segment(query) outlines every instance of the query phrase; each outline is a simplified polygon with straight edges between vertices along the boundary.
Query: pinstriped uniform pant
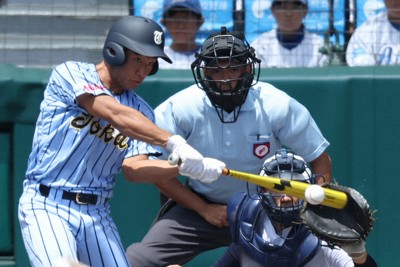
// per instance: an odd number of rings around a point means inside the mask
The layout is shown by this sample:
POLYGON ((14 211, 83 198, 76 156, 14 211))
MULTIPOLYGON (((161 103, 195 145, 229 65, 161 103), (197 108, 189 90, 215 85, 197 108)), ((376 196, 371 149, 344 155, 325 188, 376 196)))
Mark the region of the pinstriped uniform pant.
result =
POLYGON ((74 201, 62 199, 61 194, 56 190, 51 190, 48 197, 43 197, 38 190, 39 184, 31 184, 25 185, 24 192, 20 199, 19 206, 19 219, 24 243, 32 266, 53 266, 54 262, 61 257, 69 258, 74 260, 78 260, 90 266, 95 267, 129 266, 117 229, 110 215, 110 204, 107 202, 94 205, 79 205, 74 201))

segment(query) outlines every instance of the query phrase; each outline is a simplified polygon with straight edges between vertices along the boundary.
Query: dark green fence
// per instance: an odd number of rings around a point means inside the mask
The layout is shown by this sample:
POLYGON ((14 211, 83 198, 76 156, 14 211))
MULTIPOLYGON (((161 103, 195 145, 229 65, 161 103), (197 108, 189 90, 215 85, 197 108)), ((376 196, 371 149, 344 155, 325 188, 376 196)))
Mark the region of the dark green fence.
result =
MULTIPOLYGON (((400 223, 400 205, 396 194, 400 185, 400 169, 397 138, 400 134, 400 67, 331 67, 325 68, 291 69, 262 69, 261 80, 269 82, 296 98, 309 109, 324 134, 331 143, 328 151, 332 157, 334 178, 340 183, 355 188, 365 196, 376 213, 377 221, 367 243, 367 248, 376 258, 380 266, 397 266, 400 261, 397 245, 400 235, 396 229, 400 223)), ((50 70, 23 69, 7 66, 0 66, 0 144, 2 151, 0 155, 0 206, 3 216, 0 216, 0 266, 29 266, 22 242, 16 215, 17 202, 22 190, 22 184, 36 119, 40 103, 50 70)), ((129 183, 120 175, 112 202, 112 214, 119 228, 124 245, 139 241, 146 232, 157 211, 159 202, 157 190, 151 185, 129 183)), ((148 78, 137 91, 143 97, 154 107, 171 94, 194 82, 190 71, 164 70, 148 78)), ((220 249, 201 256, 185 266, 209 266, 224 249, 220 249)))

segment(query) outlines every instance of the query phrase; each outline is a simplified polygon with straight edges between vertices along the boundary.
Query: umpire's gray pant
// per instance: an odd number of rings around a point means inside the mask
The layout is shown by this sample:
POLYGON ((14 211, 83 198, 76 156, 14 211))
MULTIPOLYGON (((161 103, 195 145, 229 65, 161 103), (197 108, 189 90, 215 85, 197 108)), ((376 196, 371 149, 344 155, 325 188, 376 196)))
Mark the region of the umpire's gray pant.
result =
POLYGON ((155 267, 167 266, 171 264, 183 264, 189 261, 199 254, 206 251, 225 246, 229 246, 231 242, 229 227, 219 228, 210 224, 194 211, 183 207, 175 203, 168 201, 162 209, 169 205, 169 207, 160 215, 141 242, 130 245, 127 250, 127 256, 130 262, 133 267, 142 267, 157 266, 155 267))

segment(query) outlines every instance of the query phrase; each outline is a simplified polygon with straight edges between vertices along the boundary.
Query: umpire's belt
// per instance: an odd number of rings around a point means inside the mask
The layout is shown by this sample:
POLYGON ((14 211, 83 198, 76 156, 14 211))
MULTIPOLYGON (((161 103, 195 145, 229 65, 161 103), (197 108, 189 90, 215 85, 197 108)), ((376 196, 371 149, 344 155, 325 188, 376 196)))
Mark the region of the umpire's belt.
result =
MULTIPOLYGON (((92 194, 79 193, 71 192, 61 190, 57 190, 62 192, 62 199, 70 200, 74 201, 78 204, 85 205, 89 204, 96 205, 98 199, 98 195, 92 194)), ((50 192, 51 188, 40 183, 39 190, 42 196, 47 197, 48 197, 50 192)), ((105 202, 107 202, 109 198, 105 198, 105 202)))

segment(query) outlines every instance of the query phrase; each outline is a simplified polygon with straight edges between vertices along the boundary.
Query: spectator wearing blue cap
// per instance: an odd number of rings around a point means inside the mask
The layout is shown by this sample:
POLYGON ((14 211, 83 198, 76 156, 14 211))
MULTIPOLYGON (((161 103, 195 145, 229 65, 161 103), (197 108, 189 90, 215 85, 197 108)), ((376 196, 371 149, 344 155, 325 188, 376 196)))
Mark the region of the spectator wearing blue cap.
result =
POLYGON ((271 11, 277 25, 276 29, 263 33, 254 40, 251 44, 257 52, 258 59, 261 59, 261 66, 265 68, 268 67, 317 67, 326 65, 328 57, 320 52, 320 48, 324 46, 324 39, 320 36, 314 33, 307 31, 304 25, 304 20, 308 13, 308 4, 307 0, 273 0, 271 6, 271 11))
POLYGON ((199 0, 165 0, 163 4, 163 15, 161 22, 172 39, 172 43, 168 46, 165 47, 165 52, 172 60, 174 64, 165 64, 160 61, 159 67, 162 69, 190 69, 190 65, 195 60, 194 55, 200 48, 200 44, 196 43, 196 36, 200 28, 204 22, 204 18, 202 14, 202 9, 199 0))

